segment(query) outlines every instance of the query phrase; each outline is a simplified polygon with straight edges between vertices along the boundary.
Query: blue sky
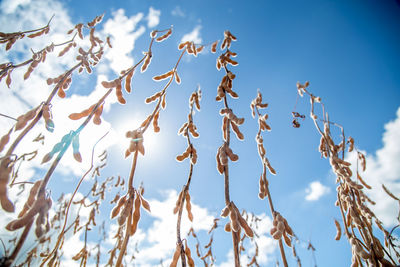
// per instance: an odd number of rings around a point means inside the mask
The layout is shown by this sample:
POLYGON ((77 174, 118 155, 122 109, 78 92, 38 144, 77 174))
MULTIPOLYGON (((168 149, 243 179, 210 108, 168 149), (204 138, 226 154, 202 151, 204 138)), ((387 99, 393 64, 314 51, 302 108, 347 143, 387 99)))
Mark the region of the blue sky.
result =
MULTIPOLYGON (((318 153, 319 135, 310 119, 301 122, 299 130, 291 126, 291 114, 297 98, 296 82, 310 81, 310 91, 321 97, 332 120, 344 126, 346 134, 354 137, 357 147, 367 154, 367 172, 362 177, 376 187, 369 194, 378 201, 376 211, 389 228, 394 226, 398 207, 383 194, 379 184, 386 183, 396 195, 400 195, 400 110, 400 31, 399 1, 109 1, 79 1, 21 0, 0 2, 0 31, 16 31, 45 24, 54 12, 55 17, 52 23, 54 34, 31 43, 21 40, 10 54, 0 51, 1 62, 9 60, 19 61, 30 56, 28 47, 40 48, 54 40, 65 40, 63 34, 76 23, 89 21, 96 16, 105 13, 103 21, 98 28, 102 35, 111 35, 114 46, 92 75, 76 76, 65 100, 57 100, 54 112, 56 131, 54 135, 45 134, 49 146, 71 129, 75 129, 79 122, 68 122, 67 115, 85 108, 105 93, 99 85, 102 80, 115 78, 118 72, 140 59, 149 42, 148 34, 154 29, 164 29, 173 24, 173 35, 165 42, 153 44, 154 57, 148 71, 142 74, 136 73, 132 81, 133 92, 125 97, 128 103, 122 106, 110 100, 105 110, 102 126, 90 126, 84 138, 88 143, 82 164, 78 165, 66 156, 49 186, 55 200, 61 192, 72 191, 79 177, 88 166, 91 145, 110 128, 111 132, 100 146, 108 150, 108 163, 100 179, 113 175, 129 176, 130 160, 122 159, 126 144, 123 136, 126 130, 133 130, 152 111, 153 105, 146 105, 143 100, 160 89, 162 85, 150 79, 169 70, 179 57, 178 45, 185 35, 207 44, 223 37, 223 32, 228 29, 239 39, 232 44, 232 51, 237 52, 239 65, 230 69, 237 75, 233 85, 240 98, 228 100, 236 115, 246 118, 241 128, 246 141, 232 140, 231 148, 239 155, 239 161, 230 164, 231 182, 231 198, 239 208, 263 217, 263 258, 259 260, 262 266, 273 266, 280 256, 269 235, 270 215, 266 201, 258 199, 258 179, 262 169, 256 148, 257 121, 251 117, 250 103, 256 96, 258 87, 269 106, 266 110, 272 130, 263 134, 268 157, 278 174, 269 178, 271 192, 275 207, 287 220, 300 240, 297 249, 304 266, 313 266, 315 260, 307 247, 309 240, 316 249, 315 256, 317 266, 346 266, 351 264, 351 249, 344 237, 339 241, 334 240, 335 232, 334 219, 340 219, 340 212, 335 206, 335 178, 326 159, 322 159, 318 153)), ((195 209, 193 226, 199 231, 202 244, 209 242, 206 230, 224 207, 223 178, 216 170, 215 153, 222 143, 220 110, 222 103, 215 101, 216 89, 224 74, 215 68, 216 55, 207 51, 196 58, 186 56, 177 69, 183 82, 168 89, 166 109, 160 115, 161 133, 145 133, 146 156, 139 158, 134 186, 143 183, 154 213, 144 215, 139 223, 140 230, 130 242, 139 244, 138 266, 156 266, 162 260, 168 266, 176 243, 167 233, 173 233, 176 218, 172 213, 177 194, 186 180, 189 166, 187 160, 179 164, 174 157, 185 150, 186 141, 175 133, 186 120, 189 97, 199 84, 202 89, 201 111, 193 116, 201 137, 192 141, 199 154, 190 190, 195 209), (160 255, 159 260, 154 255, 156 250, 160 255)), ((58 60, 55 56, 48 59, 49 67, 41 67, 28 84, 15 72, 11 91, 2 80, 0 87, 1 104, 0 113, 16 117, 26 111, 31 106, 37 105, 50 89, 44 81, 49 77, 55 77, 70 66, 73 59, 58 60)), ((229 266, 230 235, 223 231, 224 220, 215 232, 213 249, 217 259, 216 266, 229 266)), ((25 170, 32 181, 37 180, 47 168, 38 160, 25 170)), ((116 192, 111 190, 97 221, 105 220, 108 227, 115 222, 109 220, 110 202, 116 192)), ((309 116, 309 100, 303 97, 297 104, 297 111, 309 116)), ((1 133, 8 131, 11 122, 1 119, 1 133)), ((92 181, 88 180, 82 187, 82 195, 90 188, 92 181)), ((290 266, 295 265, 291 252, 287 250, 290 266)), ((81 236, 70 238, 76 244, 83 241, 81 236)), ((10 233, 0 232, 3 239, 12 238, 10 233)), ((106 243, 103 251, 110 249, 112 244, 106 243)), ((193 254, 195 242, 189 239, 193 254)), ((183 227, 190 227, 190 222, 186 220, 183 227)), ((104 263, 109 258, 104 251, 104 263)))

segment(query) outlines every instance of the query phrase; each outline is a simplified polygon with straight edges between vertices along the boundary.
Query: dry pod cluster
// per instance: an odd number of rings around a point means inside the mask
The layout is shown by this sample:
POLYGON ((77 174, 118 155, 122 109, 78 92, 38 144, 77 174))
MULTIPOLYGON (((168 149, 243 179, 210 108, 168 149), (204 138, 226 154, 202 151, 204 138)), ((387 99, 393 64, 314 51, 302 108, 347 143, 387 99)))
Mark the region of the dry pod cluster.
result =
POLYGON ((8 212, 14 212, 15 208, 13 203, 12 202, 8 197, 7 192, 7 187, 14 163, 14 162, 11 158, 7 157, 0 160, 0 203, 3 209, 4 210, 8 212))
POLYGON ((98 106, 95 104, 92 105, 88 108, 84 110, 79 113, 71 113, 68 117, 72 120, 78 120, 84 117, 86 117, 90 115, 93 111, 95 108, 93 119, 93 123, 97 125, 100 125, 101 123, 101 117, 103 110, 104 103, 98 106))
POLYGON ((129 148, 127 149, 125 153, 125 157, 127 157, 132 153, 138 151, 143 155, 145 154, 145 152, 143 142, 143 135, 140 129, 136 129, 138 130, 131 131, 127 131, 126 133, 126 137, 131 139, 129 148))
POLYGON ((217 169, 221 175, 224 172, 225 168, 228 164, 228 158, 232 161, 236 161, 239 159, 238 155, 233 153, 232 149, 225 143, 220 147, 219 148, 216 156, 217 164, 217 169))
MULTIPOLYGON (((297 82, 298 95, 302 96, 306 94, 310 97, 311 109, 310 115, 318 131, 321 135, 319 147, 319 151, 323 157, 328 158, 333 171, 337 177, 336 182, 338 183, 337 192, 337 200, 335 204, 339 207, 342 215, 344 231, 352 247, 352 266, 363 266, 363 260, 370 266, 396 266, 395 262, 388 252, 386 254, 391 262, 384 258, 384 251, 383 247, 372 231, 374 220, 378 227, 386 236, 387 232, 382 226, 380 222, 368 206, 368 203, 373 205, 375 204, 364 192, 365 189, 372 189, 362 178, 359 172, 359 165, 364 172, 366 168, 366 160, 364 155, 355 148, 354 139, 350 136, 346 142, 343 127, 329 120, 328 116, 320 97, 316 97, 308 91, 309 81, 304 84, 297 82), (357 158, 355 178, 352 180, 353 174, 350 162, 345 160, 346 144, 348 152, 355 151, 357 158), (341 141, 336 145, 330 129, 332 125, 341 129, 341 141), (320 117, 323 122, 322 128, 319 124, 318 118, 314 111, 314 107, 315 103, 319 103, 322 107, 323 115, 320 117)), ((339 241, 342 231, 339 222, 335 220, 337 231, 335 239, 339 241)), ((386 243, 387 247, 391 249, 392 247, 386 243)))
POLYGON ((291 228, 288 224, 286 219, 277 212, 275 210, 274 214, 273 227, 270 231, 270 233, 274 239, 279 240, 283 236, 285 242, 287 246, 291 247, 292 246, 290 237, 288 236, 293 236, 294 234, 291 228))
MULTIPOLYGON (((39 214, 40 219, 37 219, 36 226, 40 228, 42 227, 42 221, 45 225, 44 228, 47 229, 45 219, 49 215, 46 215, 52 204, 51 198, 45 196, 45 194, 37 195, 33 203, 26 212, 22 213, 22 216, 21 216, 7 224, 5 228, 9 231, 14 231, 26 226, 32 222, 37 214, 39 214)), ((43 229, 38 229, 36 233, 37 235, 43 233, 43 229)))
POLYGON ((128 231, 131 236, 136 232, 138 223, 140 219, 140 208, 142 207, 149 212, 151 212, 149 203, 143 197, 137 190, 133 189, 124 196, 119 199, 118 202, 111 212, 111 219, 112 219, 119 215, 118 220, 118 224, 121 226, 127 224, 128 231))
POLYGON ((15 131, 21 130, 21 129, 25 128, 25 127, 29 121, 30 121, 35 117, 40 106, 39 106, 35 108, 34 108, 26 113, 22 115, 21 115, 17 118, 17 122, 14 127, 15 131))
POLYGON ((223 137, 226 142, 227 140, 227 133, 229 126, 233 130, 239 140, 244 140, 244 136, 241 132, 238 126, 244 123, 244 118, 237 118, 236 116, 231 109, 227 108, 224 108, 220 110, 220 115, 224 116, 223 121, 222 129, 223 133, 223 137))
POLYGON ((231 202, 222 210, 221 215, 221 217, 225 217, 229 216, 230 218, 230 222, 228 222, 225 226, 225 231, 230 232, 230 231, 239 232, 240 232, 241 227, 245 232, 245 234, 249 237, 253 237, 254 233, 246 221, 242 216, 235 204, 231 202))

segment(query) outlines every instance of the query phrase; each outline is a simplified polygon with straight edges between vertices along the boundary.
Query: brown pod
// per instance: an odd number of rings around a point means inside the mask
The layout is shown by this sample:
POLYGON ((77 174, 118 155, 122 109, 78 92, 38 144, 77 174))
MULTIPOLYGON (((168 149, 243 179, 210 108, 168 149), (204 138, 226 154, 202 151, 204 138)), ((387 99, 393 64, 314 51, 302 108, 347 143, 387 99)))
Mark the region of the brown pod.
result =
POLYGON ((149 54, 147 54, 143 64, 142 63, 141 69, 141 73, 145 72, 147 69, 151 61, 152 56, 149 54))
POLYGON ((190 249, 187 244, 187 240, 185 240, 185 252, 188 262, 187 262, 189 266, 190 267, 194 267, 194 265, 195 267, 194 262, 191 256, 191 252, 190 249))
POLYGON ((157 42, 159 42, 163 41, 169 37, 172 33, 172 29, 169 29, 165 34, 157 38, 156 39, 157 42))
POLYGON ((177 263, 178 262, 181 251, 181 245, 177 244, 176 247, 176 249, 174 253, 172 261, 170 265, 170 267, 176 267, 177 263))
POLYGON ((288 247, 292 247, 292 245, 290 237, 286 235, 286 233, 283 234, 284 240, 284 241, 288 247))
POLYGON ((6 212, 10 212, 10 213, 15 211, 15 207, 13 203, 8 198, 6 194, 6 193, 0 195, 0 203, 4 211, 5 210, 6 212))
POLYGON ((2 151, 9 141, 10 137, 10 136, 12 129, 10 129, 10 131, 0 139, 0 152, 2 151))
POLYGON ((186 208, 188 215, 189 220, 192 222, 193 222, 193 215, 191 211, 190 195, 188 191, 185 196, 186 202, 186 208))
POLYGON ((125 80, 125 89, 127 93, 130 93, 131 91, 131 82, 134 72, 134 68, 127 76, 125 80))
POLYGON ((175 80, 177 84, 180 84, 181 82, 181 80, 176 70, 175 72, 175 80))
MULTIPOLYGON (((14 231, 28 224, 40 210, 46 202, 44 195, 41 195, 34 203, 33 205, 22 217, 12 221, 8 224, 7 223, 6 229, 10 231, 14 231)), ((1 200, 3 201, 3 197, 1 200)))
POLYGON ((216 53, 216 49, 218 44, 218 39, 217 41, 213 42, 211 47, 211 51, 212 53, 216 53))
POLYGON ((145 199, 141 196, 140 195, 142 207, 148 211, 149 212, 151 212, 150 205, 146 199, 145 199))
POLYGON ((15 125, 15 131, 17 131, 23 129, 26 125, 28 121, 25 116, 26 115, 22 115, 17 118, 17 123, 15 125))
POLYGON ((244 230, 246 235, 251 238, 254 237, 254 233, 253 231, 247 223, 240 214, 238 214, 238 218, 240 225, 244 230))
POLYGON ((230 222, 229 222, 225 224, 224 229, 226 232, 231 232, 231 226, 230 222))
POLYGON ((240 229, 240 225, 238 219, 238 215, 235 210, 236 209, 231 208, 230 211, 231 211, 229 215, 230 215, 231 225, 231 227, 234 232, 238 232, 240 229))
POLYGON ((335 223, 337 231, 335 238, 335 240, 340 240, 341 236, 341 228, 339 223, 335 218, 335 223))

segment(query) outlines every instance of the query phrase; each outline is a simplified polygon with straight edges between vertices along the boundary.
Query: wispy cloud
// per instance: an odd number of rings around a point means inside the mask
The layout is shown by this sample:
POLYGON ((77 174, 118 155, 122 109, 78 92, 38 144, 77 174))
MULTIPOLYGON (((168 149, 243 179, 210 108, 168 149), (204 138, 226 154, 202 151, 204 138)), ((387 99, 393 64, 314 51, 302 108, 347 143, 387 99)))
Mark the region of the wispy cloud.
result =
MULTIPOLYGON (((400 107, 396 113, 396 118, 392 121, 388 122, 384 127, 385 131, 382 138, 383 146, 374 153, 376 154, 366 154, 367 164, 366 172, 360 172, 361 177, 373 188, 370 190, 365 190, 372 200, 376 201, 376 205, 370 207, 380 220, 381 219, 386 226, 392 226, 398 223, 396 219, 399 209, 398 203, 387 195, 382 188, 382 183, 395 195, 399 197, 400 195, 400 112, 400 107)), ((356 166, 356 153, 348 154, 347 160, 351 162, 352 166, 356 166)))
POLYGON ((318 181, 314 181, 309 184, 309 186, 305 190, 306 195, 305 198, 308 201, 316 201, 322 197, 324 195, 330 192, 330 188, 326 186, 325 186, 318 181))
POLYGON ((177 17, 182 17, 182 18, 186 16, 186 15, 183 10, 182 10, 180 6, 176 6, 171 12, 171 15, 177 17))
POLYGON ((181 42, 192 41, 197 44, 202 43, 202 40, 200 31, 202 27, 201 25, 197 25, 192 31, 186 34, 182 37, 181 42))
POLYGON ((160 21, 161 11, 159 10, 157 10, 150 6, 148 16, 146 18, 148 22, 147 26, 150 28, 152 28, 158 25, 160 21))

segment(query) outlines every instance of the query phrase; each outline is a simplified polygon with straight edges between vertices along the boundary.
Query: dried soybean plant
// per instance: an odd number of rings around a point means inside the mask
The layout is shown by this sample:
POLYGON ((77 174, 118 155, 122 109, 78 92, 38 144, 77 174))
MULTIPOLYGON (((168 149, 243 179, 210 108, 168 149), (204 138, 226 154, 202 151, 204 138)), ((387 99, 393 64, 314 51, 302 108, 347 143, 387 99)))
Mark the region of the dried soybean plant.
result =
POLYGON ((36 218, 36 228, 35 233, 37 237, 40 237, 43 233, 48 231, 49 229, 46 224, 43 232, 43 224, 48 216, 48 211, 51 207, 52 201, 47 191, 47 185, 51 177, 59 163, 71 144, 72 144, 74 157, 78 162, 81 159, 79 151, 79 133, 85 128, 102 104, 108 95, 106 93, 98 102, 93 110, 77 130, 71 131, 63 137, 59 143, 55 144, 52 150, 44 156, 42 163, 49 162, 57 153, 56 157, 42 180, 36 181, 30 192, 29 197, 22 211, 19 213, 18 218, 13 220, 7 224, 6 229, 10 231, 15 231, 19 229, 24 228, 22 233, 9 259, 9 265, 11 265, 16 258, 25 241, 36 218))
POLYGON ((366 160, 364 155, 356 149, 354 140, 351 136, 346 140, 343 127, 340 125, 329 120, 328 114, 325 109, 320 97, 314 95, 308 91, 309 82, 308 81, 303 84, 297 82, 297 88, 298 94, 302 97, 305 93, 310 99, 311 107, 310 116, 317 130, 321 136, 319 147, 319 151, 322 157, 329 159, 332 169, 336 176, 337 190, 337 197, 336 206, 339 207, 342 218, 342 226, 337 220, 335 223, 337 230, 336 240, 340 240, 342 233, 341 227, 343 226, 345 234, 351 246, 352 256, 352 266, 363 266, 363 261, 370 266, 395 266, 398 264, 386 250, 391 245, 386 242, 383 246, 373 232, 374 224, 385 234, 387 232, 383 227, 381 222, 369 208, 368 204, 374 205, 375 203, 368 197, 364 191, 372 188, 362 178, 360 174, 359 167, 364 172, 366 168, 366 160), (353 151, 357 154, 357 160, 355 168, 355 176, 351 168, 351 163, 345 160, 345 153, 347 149, 349 153, 353 151), (340 141, 336 143, 331 131, 331 126, 339 128, 341 135, 340 141), (315 112, 315 104, 321 104, 322 116, 317 116, 315 112))
MULTIPOLYGON (((248 237, 253 237, 254 233, 245 220, 244 220, 234 202, 230 200, 229 187, 229 172, 228 165, 229 159, 232 161, 237 161, 239 157, 234 153, 230 147, 230 127, 233 130, 239 140, 244 140, 244 136, 240 131, 238 126, 244 123, 244 118, 238 118, 228 106, 227 93, 233 98, 238 98, 238 94, 232 90, 232 83, 235 76, 228 68, 228 64, 235 66, 239 63, 231 58, 238 55, 234 52, 230 51, 231 42, 236 41, 236 37, 228 31, 225 31, 223 41, 221 45, 221 50, 226 50, 218 57, 216 66, 219 71, 222 67, 225 71, 225 74, 221 82, 218 87, 216 101, 221 101, 222 99, 225 107, 220 110, 220 114, 223 118, 222 122, 223 144, 219 147, 216 155, 217 169, 219 173, 224 175, 225 208, 222 211, 221 216, 224 217, 230 216, 230 221, 225 226, 225 230, 232 233, 233 248, 234 254, 235 267, 240 267, 239 251, 240 233, 242 227, 248 237)), ((214 51, 216 45, 213 44, 214 51)))
POLYGON ((177 161, 182 161, 187 158, 190 159, 190 167, 187 181, 180 193, 176 202, 176 206, 173 211, 174 215, 178 213, 177 222, 177 235, 176 250, 174 254, 173 260, 170 266, 176 266, 180 255, 182 267, 186 266, 186 259, 187 257, 187 262, 190 267, 194 267, 194 262, 191 256, 191 251, 187 244, 187 240, 185 240, 185 248, 183 245, 180 232, 181 228, 181 221, 183 209, 186 200, 186 207, 188 218, 193 223, 193 215, 191 209, 190 196, 189 189, 193 172, 193 168, 197 161, 197 152, 192 143, 190 138, 190 134, 194 139, 200 136, 193 121, 194 109, 194 105, 199 112, 200 110, 201 91, 199 86, 197 90, 192 93, 189 100, 189 107, 190 111, 188 115, 188 120, 181 127, 178 132, 178 135, 183 135, 187 141, 187 147, 184 152, 176 157, 177 161))
POLYGON ((7 52, 13 45, 16 41, 24 38, 25 36, 29 38, 34 38, 40 36, 44 34, 48 34, 50 30, 50 25, 52 18, 53 20, 54 15, 53 15, 45 26, 40 28, 31 30, 9 33, 0 32, 0 43, 2 43, 7 44, 5 48, 7 52))
MULTIPOLYGON (((140 191, 134 188, 133 181, 137 163, 138 153, 144 155, 145 153, 143 136, 148 127, 152 124, 155 132, 159 132, 160 128, 158 124, 161 109, 166 109, 166 96, 167 90, 175 78, 176 83, 180 84, 181 80, 177 72, 177 68, 182 58, 185 53, 197 55, 203 48, 196 48, 193 42, 185 42, 178 46, 179 50, 183 49, 176 63, 172 69, 164 74, 153 77, 153 80, 158 81, 169 79, 162 89, 145 100, 147 104, 158 101, 152 112, 142 123, 139 128, 126 132, 126 137, 130 139, 130 144, 124 156, 128 157, 133 153, 131 169, 128 181, 128 192, 120 200, 112 211, 111 217, 113 218, 119 215, 118 220, 119 228, 116 236, 117 240, 115 248, 111 250, 109 264, 113 264, 113 258, 116 254, 118 248, 119 251, 116 266, 122 266, 122 261, 126 252, 126 248, 130 238, 136 231, 138 222, 140 218, 140 208, 141 206, 150 212, 150 207, 142 196, 140 191), (122 232, 125 227, 125 233, 122 232)), ((157 38, 156 41, 162 41, 168 38, 172 32, 172 27, 165 32, 165 34, 157 38)), ((151 58, 151 54, 146 54, 146 58, 142 66, 142 71, 146 70, 151 58)), ((157 31, 153 31, 151 35, 152 39, 156 37, 157 31)), ((116 81, 117 85, 121 84, 116 81)), ((109 86, 115 86, 113 84, 109 86)))
MULTIPOLYGON (((9 132, 0 139, 0 152, 4 149, 10 140, 10 135, 14 132, 21 131, 12 144, 10 144, 5 154, 1 159, 0 164, 0 194, 1 205, 4 210, 8 212, 13 212, 15 208, 12 202, 7 195, 7 186, 15 162, 14 151, 21 141, 39 121, 43 117, 47 131, 53 132, 54 128, 54 123, 52 119, 51 108, 51 102, 56 93, 61 98, 65 97, 65 90, 67 90, 71 84, 72 80, 72 74, 77 68, 79 73, 85 69, 90 74, 92 71, 91 67, 97 65, 103 54, 103 41, 94 35, 95 25, 101 21, 102 16, 98 16, 91 22, 86 25, 90 30, 90 41, 91 45, 88 51, 84 50, 81 46, 79 49, 79 54, 77 58, 78 63, 70 69, 56 78, 51 78, 47 79, 47 85, 56 84, 46 100, 26 113, 18 117, 16 123, 9 131, 9 132), (98 50, 94 51, 98 46, 98 50)), ((71 42, 63 51, 72 46, 76 42, 71 42)), ((79 37, 83 38, 82 33, 79 37)))
POLYGON ((269 231, 272 237, 279 242, 279 247, 282 260, 284 266, 287 267, 288 265, 282 240, 282 237, 288 247, 292 247, 291 237, 295 236, 286 219, 278 212, 274 208, 271 195, 269 188, 269 182, 267 178, 267 169, 272 175, 276 175, 276 171, 271 165, 266 155, 266 150, 264 146, 262 132, 271 130, 271 127, 267 123, 268 115, 266 112, 263 116, 260 112, 260 109, 267 108, 268 104, 263 102, 261 91, 257 91, 257 96, 251 103, 250 107, 251 107, 253 119, 257 114, 259 128, 255 139, 256 139, 258 151, 263 166, 263 170, 259 180, 259 198, 263 199, 267 197, 270 210, 273 217, 273 228, 269 231))
POLYGON ((44 48, 36 52, 32 51, 32 57, 26 61, 16 64, 9 62, 0 64, 0 83, 5 76, 6 78, 6 84, 9 89, 12 81, 11 77, 12 71, 18 68, 25 66, 29 64, 28 68, 24 75, 24 80, 29 79, 30 75, 39 64, 45 62, 47 54, 53 52, 55 47, 65 46, 64 50, 65 49, 71 46, 76 46, 76 43, 74 41, 76 34, 71 39, 62 43, 56 44, 52 43, 44 48))

